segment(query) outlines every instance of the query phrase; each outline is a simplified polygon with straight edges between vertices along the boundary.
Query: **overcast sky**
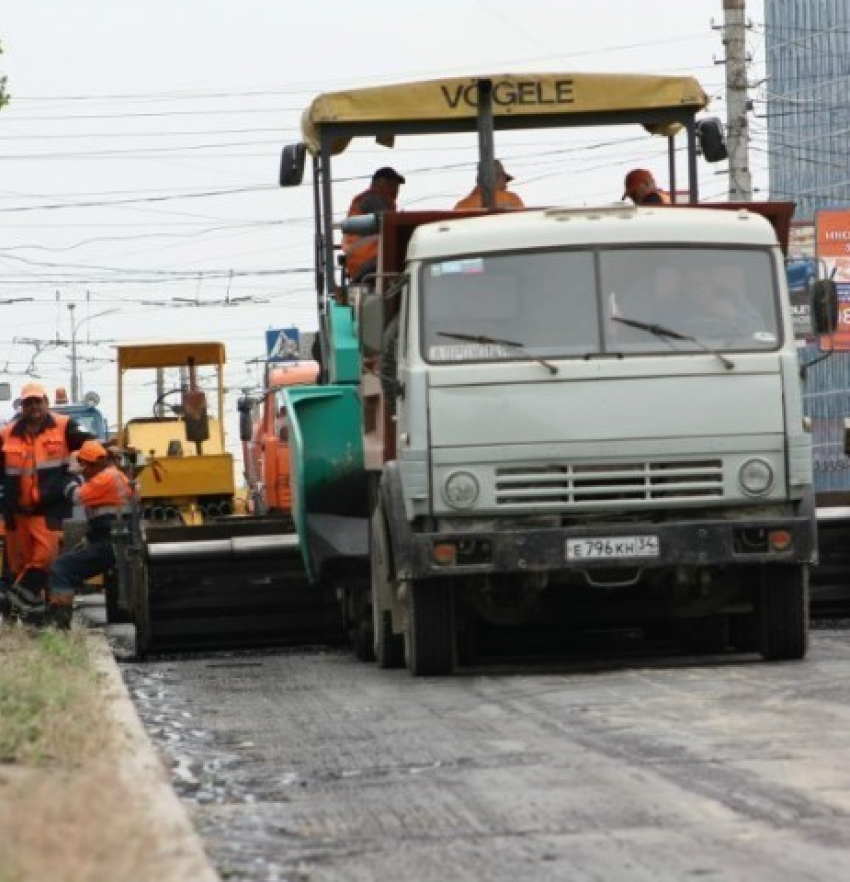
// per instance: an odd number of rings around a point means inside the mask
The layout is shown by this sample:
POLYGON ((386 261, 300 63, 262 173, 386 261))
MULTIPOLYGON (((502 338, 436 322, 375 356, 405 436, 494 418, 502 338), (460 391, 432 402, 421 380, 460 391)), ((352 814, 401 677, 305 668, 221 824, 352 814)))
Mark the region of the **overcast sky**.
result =
MULTIPOLYGON (((0 112, 0 300, 29 297, 33 301, 0 305, 0 377, 18 386, 29 369, 50 386, 70 383, 68 349, 14 341, 69 339, 73 303, 85 388, 98 388, 108 409, 114 407, 115 379, 108 346, 95 341, 210 337, 226 341, 229 359, 228 382, 234 388, 256 382, 260 374, 249 362, 264 353, 264 329, 288 325, 316 328, 315 298, 311 285, 310 187, 282 192, 276 185, 280 147, 299 138, 299 114, 317 93, 350 87, 453 75, 531 71, 611 71, 694 75, 713 99, 712 111, 725 119, 721 0, 559 0, 439 0, 406 4, 392 0, 33 0, 0 0, 0 73, 6 73, 12 102, 0 112)), ((553 133, 542 140, 523 133, 497 134, 497 148, 526 203, 580 205, 619 199, 624 171, 636 164, 665 171, 665 142, 596 130, 564 145, 553 133)), ((392 152, 368 143, 355 144, 335 169, 348 180, 337 189, 336 206, 344 208, 378 165, 391 164, 409 177, 400 197, 401 208, 448 207, 471 188, 476 141, 470 136, 444 142, 438 151, 423 139, 402 138, 392 152)), ((760 90, 755 87, 751 161, 756 187, 766 188, 766 141, 760 90)), ((762 1, 748 0, 753 82, 764 60, 762 1)), ((725 198, 725 162, 701 173, 702 198, 725 198)))

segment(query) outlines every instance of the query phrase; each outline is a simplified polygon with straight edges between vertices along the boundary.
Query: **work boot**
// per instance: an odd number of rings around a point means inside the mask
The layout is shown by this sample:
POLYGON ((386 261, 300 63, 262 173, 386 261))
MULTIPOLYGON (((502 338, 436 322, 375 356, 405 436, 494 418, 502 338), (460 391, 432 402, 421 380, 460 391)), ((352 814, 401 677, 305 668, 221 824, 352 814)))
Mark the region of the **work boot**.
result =
POLYGON ((44 625, 48 627, 52 626, 60 630, 69 630, 71 626, 73 607, 73 598, 69 599, 52 597, 47 607, 44 621, 44 625))
POLYGON ((8 584, 5 578, 0 578, 0 618, 4 618, 9 616, 11 612, 11 607, 8 588, 8 584))
POLYGON ((45 608, 44 594, 38 590, 24 580, 19 578, 9 590, 9 602, 12 612, 25 618, 35 615, 43 615, 45 608))

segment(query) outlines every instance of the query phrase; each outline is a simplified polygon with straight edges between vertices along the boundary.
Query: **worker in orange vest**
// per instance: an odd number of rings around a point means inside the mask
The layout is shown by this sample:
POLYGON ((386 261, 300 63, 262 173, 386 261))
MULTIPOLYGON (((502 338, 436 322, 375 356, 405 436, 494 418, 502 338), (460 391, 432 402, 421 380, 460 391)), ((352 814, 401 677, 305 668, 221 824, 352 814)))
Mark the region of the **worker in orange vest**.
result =
MULTIPOLYGON (((507 184, 515 178, 506 172, 501 161, 497 159, 493 161, 495 188, 495 203, 497 208, 510 209, 525 208, 524 202, 519 195, 507 189, 507 184)), ((482 209, 483 205, 482 178, 483 174, 479 163, 476 186, 469 194, 455 205, 455 210, 461 210, 482 209)))
MULTIPOLYGON (((396 204, 400 186, 406 182, 404 177, 391 167, 381 167, 374 172, 369 188, 356 196, 352 200, 347 217, 351 217, 397 211, 396 204)), ((359 281, 369 274, 374 272, 377 266, 378 242, 378 234, 360 235, 348 233, 343 236, 342 249, 346 257, 346 266, 349 278, 353 281, 359 281)))
POLYGON ((637 205, 670 204, 670 196, 664 191, 659 189, 651 172, 645 169, 633 169, 625 176, 623 199, 629 198, 637 205))
POLYGON ((73 457, 77 463, 75 471, 82 475, 83 484, 72 478, 66 485, 65 494, 70 504, 84 506, 88 526, 83 542, 72 549, 67 550, 55 561, 50 570, 46 622, 61 628, 69 628, 76 590, 86 579, 102 574, 115 565, 115 558, 111 537, 113 526, 119 517, 129 516, 133 490, 127 477, 117 466, 107 450, 97 440, 87 440, 73 457))
POLYGON ((23 386, 20 397, 21 409, 19 415, 0 429, 0 480, 3 486, 3 510, 10 577, 9 599, 13 608, 20 614, 39 616, 43 614, 49 568, 58 556, 62 534, 62 520, 72 514, 72 505, 64 494, 71 452, 79 449, 90 437, 72 418, 49 411, 45 389, 35 382, 23 386))

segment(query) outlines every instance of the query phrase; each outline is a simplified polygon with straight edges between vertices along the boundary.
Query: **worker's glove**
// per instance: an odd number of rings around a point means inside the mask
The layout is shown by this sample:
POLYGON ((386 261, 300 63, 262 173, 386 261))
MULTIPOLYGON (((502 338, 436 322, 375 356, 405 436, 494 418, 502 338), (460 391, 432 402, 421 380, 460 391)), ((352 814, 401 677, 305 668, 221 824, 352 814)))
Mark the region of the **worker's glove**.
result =
POLYGON ((73 498, 74 492, 80 487, 82 483, 77 476, 71 475, 66 476, 66 482, 62 492, 66 500, 71 501, 73 498))

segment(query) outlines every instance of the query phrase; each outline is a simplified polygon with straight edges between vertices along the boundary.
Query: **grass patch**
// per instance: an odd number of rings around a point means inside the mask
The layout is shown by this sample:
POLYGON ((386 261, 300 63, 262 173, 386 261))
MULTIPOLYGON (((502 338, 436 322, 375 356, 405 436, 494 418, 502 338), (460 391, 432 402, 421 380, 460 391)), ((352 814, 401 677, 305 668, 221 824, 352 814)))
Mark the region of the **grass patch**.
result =
POLYGON ((151 859, 161 848, 149 830, 149 820, 130 783, 116 773, 118 735, 106 711, 103 685, 88 653, 85 629, 75 626, 69 633, 52 630, 36 631, 17 624, 1 624, 0 629, 0 882, 103 882, 109 880, 148 882, 158 877, 152 875, 151 859))
POLYGON ((33 766, 55 765, 72 767, 103 747, 104 727, 97 725, 99 704, 98 678, 89 661, 84 630, 76 628, 67 633, 51 629, 38 631, 15 624, 0 626, 0 763, 12 763, 33 766))

